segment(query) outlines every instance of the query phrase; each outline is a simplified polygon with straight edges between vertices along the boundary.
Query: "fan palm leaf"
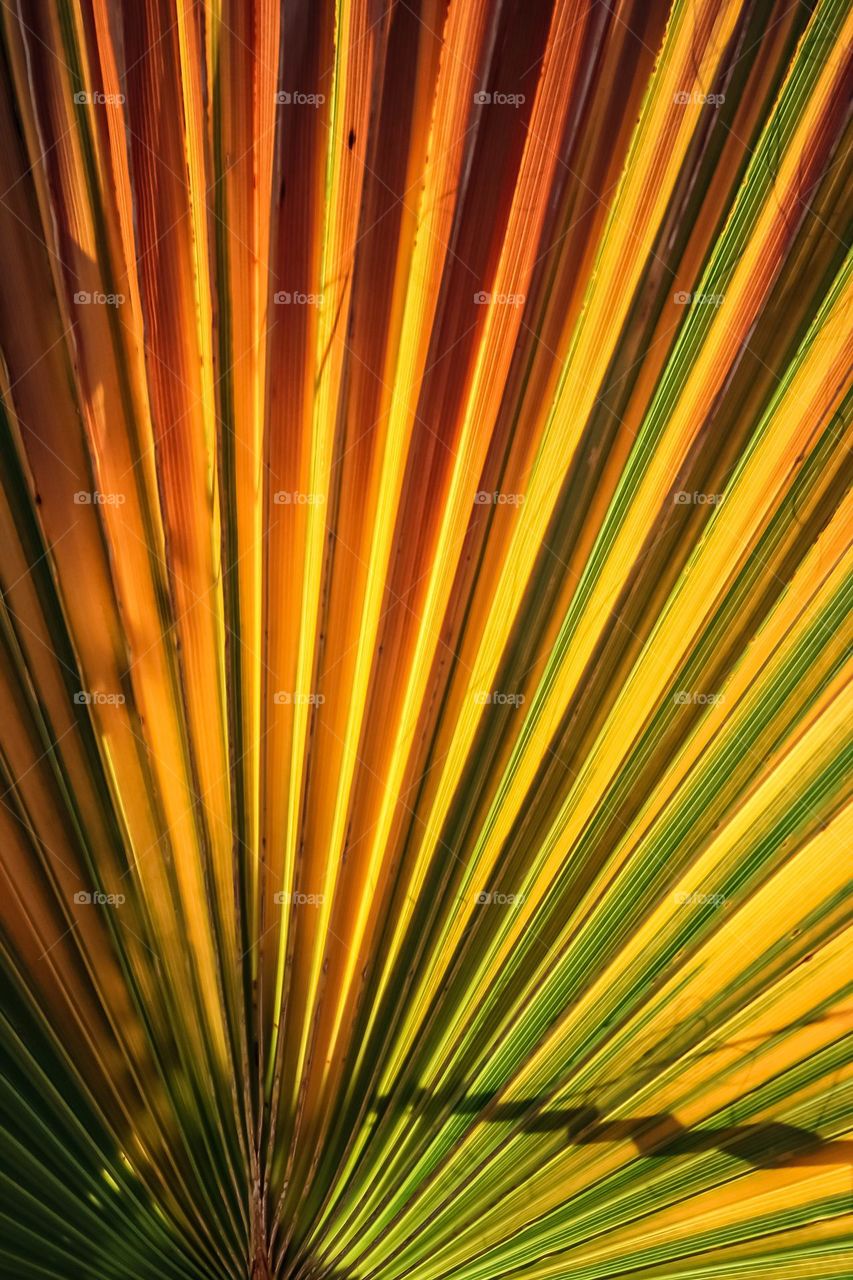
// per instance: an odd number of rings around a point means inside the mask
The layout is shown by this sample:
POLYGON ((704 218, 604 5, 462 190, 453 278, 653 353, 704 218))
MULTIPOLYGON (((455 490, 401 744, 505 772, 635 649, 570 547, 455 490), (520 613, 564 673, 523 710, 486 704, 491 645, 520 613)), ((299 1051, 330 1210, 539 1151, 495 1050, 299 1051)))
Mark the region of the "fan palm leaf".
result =
POLYGON ((851 1134, 851 477, 850 10, 839 0, 789 5, 775 0, 322 0, 3 0, 0 111, 0 533, 0 826, 3 849, 3 1275, 40 1280, 576 1280, 849 1275, 853 1138, 851 1134))

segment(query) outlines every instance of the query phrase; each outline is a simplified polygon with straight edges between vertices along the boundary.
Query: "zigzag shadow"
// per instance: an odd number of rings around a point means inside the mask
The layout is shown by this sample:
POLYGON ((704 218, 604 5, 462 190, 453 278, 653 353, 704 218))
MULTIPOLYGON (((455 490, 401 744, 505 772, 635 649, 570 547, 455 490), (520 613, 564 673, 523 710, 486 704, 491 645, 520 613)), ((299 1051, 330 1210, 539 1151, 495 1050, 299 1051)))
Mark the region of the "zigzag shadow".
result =
MULTIPOLYGON (((438 1118, 443 1110, 480 1117, 487 1122, 519 1120, 521 1131, 551 1132, 565 1130, 567 1144, 579 1146, 631 1140, 642 1157, 667 1158, 713 1150, 731 1155, 757 1168, 853 1163, 853 1140, 825 1140, 817 1133, 785 1122, 771 1121, 707 1128, 686 1128, 672 1113, 662 1112, 610 1120, 592 1103, 570 1108, 536 1108, 546 1101, 533 1098, 495 1103, 496 1094, 482 1093, 455 1098, 447 1094, 430 1094, 427 1090, 414 1089, 406 1100, 426 1118, 438 1118)), ((376 1100, 380 1115, 387 1107, 391 1094, 376 1100)))

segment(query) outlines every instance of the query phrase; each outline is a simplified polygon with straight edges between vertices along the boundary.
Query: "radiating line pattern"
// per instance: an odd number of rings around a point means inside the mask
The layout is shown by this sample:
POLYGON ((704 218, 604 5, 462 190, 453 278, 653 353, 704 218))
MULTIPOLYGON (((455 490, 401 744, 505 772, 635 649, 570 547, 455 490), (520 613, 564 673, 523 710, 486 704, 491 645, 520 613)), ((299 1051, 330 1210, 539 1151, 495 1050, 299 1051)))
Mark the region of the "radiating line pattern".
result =
POLYGON ((572 1280, 849 1276, 853 1270, 853 983, 851 979, 851 309, 851 10, 834 0, 2 0, 0 388, 0 752, 4 1014, 2 1275, 17 1280, 572 1280))

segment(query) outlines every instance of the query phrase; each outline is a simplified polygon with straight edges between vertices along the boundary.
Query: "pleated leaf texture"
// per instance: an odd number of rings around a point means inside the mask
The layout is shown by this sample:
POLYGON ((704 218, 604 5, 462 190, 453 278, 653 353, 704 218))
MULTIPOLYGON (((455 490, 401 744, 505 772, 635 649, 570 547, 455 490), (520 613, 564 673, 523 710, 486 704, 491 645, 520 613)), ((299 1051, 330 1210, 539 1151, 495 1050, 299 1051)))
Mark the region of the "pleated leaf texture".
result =
POLYGON ((0 828, 3 857, 2 1276, 15 1280, 756 1280, 853 1274, 853 966, 851 962, 851 324, 851 9, 834 0, 3 0, 0 111, 0 539, 0 828))

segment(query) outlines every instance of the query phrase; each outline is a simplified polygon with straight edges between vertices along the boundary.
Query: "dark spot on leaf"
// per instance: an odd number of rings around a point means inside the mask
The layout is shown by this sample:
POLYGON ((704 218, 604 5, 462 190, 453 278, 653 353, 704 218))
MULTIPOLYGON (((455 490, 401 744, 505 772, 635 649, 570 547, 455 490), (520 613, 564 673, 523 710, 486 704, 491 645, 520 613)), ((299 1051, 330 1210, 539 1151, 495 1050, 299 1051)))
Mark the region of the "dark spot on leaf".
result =
POLYGON ((348 148, 352 151, 356 138, 355 131, 351 129, 348 136, 348 148))

